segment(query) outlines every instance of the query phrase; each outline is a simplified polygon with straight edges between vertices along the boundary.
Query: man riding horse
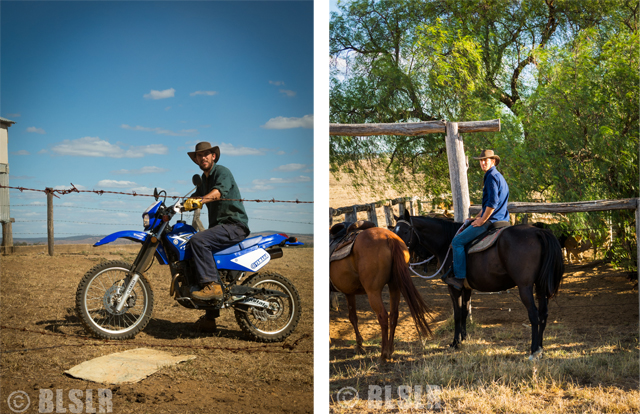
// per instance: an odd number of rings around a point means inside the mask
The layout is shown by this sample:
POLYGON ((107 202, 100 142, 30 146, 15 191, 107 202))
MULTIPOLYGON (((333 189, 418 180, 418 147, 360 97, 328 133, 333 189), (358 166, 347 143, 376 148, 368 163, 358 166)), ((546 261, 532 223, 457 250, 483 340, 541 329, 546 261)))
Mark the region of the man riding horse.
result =
POLYGON ((492 223, 499 221, 509 221, 509 213, 507 209, 509 194, 509 188, 503 176, 496 168, 500 161, 500 157, 494 154, 494 150, 483 150, 479 157, 472 157, 479 160, 481 169, 485 171, 483 188, 482 209, 474 219, 469 219, 463 224, 466 228, 456 235, 451 243, 453 254, 453 274, 449 274, 443 281, 458 289, 463 289, 467 271, 465 246, 477 237, 487 231, 492 223))

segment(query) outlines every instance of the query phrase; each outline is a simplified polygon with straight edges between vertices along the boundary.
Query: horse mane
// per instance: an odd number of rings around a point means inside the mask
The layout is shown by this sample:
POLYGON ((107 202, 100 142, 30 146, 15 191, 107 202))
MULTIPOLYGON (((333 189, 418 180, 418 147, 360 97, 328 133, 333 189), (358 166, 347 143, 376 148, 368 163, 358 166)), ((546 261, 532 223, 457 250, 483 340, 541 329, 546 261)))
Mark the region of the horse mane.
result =
POLYGON ((457 223, 452 220, 454 219, 444 219, 432 217, 422 216, 413 216, 412 219, 414 223, 419 222, 431 223, 437 225, 439 229, 438 233, 446 238, 447 243, 451 242, 459 229, 462 225, 462 223, 457 223))

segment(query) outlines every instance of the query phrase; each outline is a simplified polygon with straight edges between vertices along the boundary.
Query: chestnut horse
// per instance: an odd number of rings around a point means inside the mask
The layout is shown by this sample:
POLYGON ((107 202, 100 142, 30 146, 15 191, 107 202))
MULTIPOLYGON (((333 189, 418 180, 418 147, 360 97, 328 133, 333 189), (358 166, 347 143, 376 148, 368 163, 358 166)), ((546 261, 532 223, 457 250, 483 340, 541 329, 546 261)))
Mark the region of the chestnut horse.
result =
POLYGON ((357 351, 363 352, 362 344, 363 340, 358 328, 355 295, 367 294, 369 302, 376 315, 381 328, 382 340, 381 361, 385 361, 392 356, 394 348, 394 336, 397 323, 400 294, 405 298, 419 334, 423 337, 431 336, 431 331, 427 321, 429 310, 412 282, 408 268, 409 252, 403 241, 394 233, 384 228, 374 227, 363 231, 357 236, 350 256, 330 263, 330 278, 333 285, 337 290, 345 294, 348 303, 349 319, 353 326, 356 335, 357 351), (389 284, 390 304, 390 314, 386 311, 382 298, 382 289, 389 284))
MULTIPOLYGON (((564 266, 561 248, 557 239, 550 231, 527 225, 519 225, 506 228, 493 246, 484 251, 471 254, 467 259, 467 281, 470 287, 479 291, 488 292, 501 291, 518 286, 521 301, 527 309, 532 331, 531 354, 529 358, 534 359, 541 355, 543 335, 548 315, 548 300, 557 293, 564 273, 564 266), (536 308, 534 300, 534 286, 539 307, 536 308)), ((449 268, 452 262, 452 254, 448 252, 453 238, 462 224, 440 219, 410 215, 405 211, 405 217, 397 218, 397 224, 394 231, 407 245, 412 253, 416 253, 423 258, 433 255, 437 258, 440 266, 446 259, 444 267, 449 268)), ((453 302, 455 327, 454 340, 450 347, 457 348, 466 337, 466 319, 471 309, 470 302, 471 290, 467 289, 462 290, 449 286, 449 292, 453 302)))

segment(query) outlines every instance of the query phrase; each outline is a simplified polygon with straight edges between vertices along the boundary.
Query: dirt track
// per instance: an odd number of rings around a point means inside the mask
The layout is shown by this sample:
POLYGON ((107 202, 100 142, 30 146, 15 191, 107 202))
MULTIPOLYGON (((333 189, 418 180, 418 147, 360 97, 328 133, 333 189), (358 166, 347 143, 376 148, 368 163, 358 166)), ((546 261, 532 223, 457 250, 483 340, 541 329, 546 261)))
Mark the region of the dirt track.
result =
POLYGON ((214 335, 195 333, 192 325, 204 312, 180 307, 168 294, 170 273, 168 267, 155 264, 148 273, 155 295, 154 315, 147 328, 133 340, 107 346, 100 341, 61 335, 86 335, 74 311, 75 292, 79 280, 87 270, 102 260, 134 260, 132 255, 87 253, 64 254, 53 257, 45 255, 17 255, 1 257, 1 325, 45 332, 49 335, 1 329, 1 348, 3 352, 25 349, 17 352, 3 353, 0 376, 0 412, 6 412, 7 397, 13 392, 23 390, 30 396, 32 406, 26 413, 37 412, 39 389, 63 390, 64 404, 69 412, 68 390, 108 388, 112 390, 113 413, 190 413, 219 412, 236 413, 313 412, 313 248, 292 248, 285 251, 284 257, 268 264, 265 270, 278 272, 292 281, 301 295, 303 314, 297 329, 285 343, 292 344, 298 340, 293 350, 283 349, 282 344, 268 345, 270 352, 232 352, 228 350, 200 349, 196 347, 253 348, 262 345, 245 339, 236 323, 232 310, 223 310, 218 322, 219 332, 214 335), (151 345, 173 354, 194 354, 196 359, 171 368, 164 368, 137 384, 114 386, 98 384, 68 377, 63 372, 79 363, 103 355, 151 345), (193 347, 195 348, 161 347, 164 345, 193 347))

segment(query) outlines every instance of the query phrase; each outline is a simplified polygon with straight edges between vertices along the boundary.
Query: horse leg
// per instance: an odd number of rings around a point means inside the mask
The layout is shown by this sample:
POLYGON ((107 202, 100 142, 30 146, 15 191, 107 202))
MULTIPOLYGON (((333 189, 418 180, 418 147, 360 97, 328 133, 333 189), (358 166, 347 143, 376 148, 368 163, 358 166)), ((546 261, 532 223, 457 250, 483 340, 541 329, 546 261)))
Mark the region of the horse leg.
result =
POLYGON ((359 354, 364 353, 364 349, 362 345, 363 339, 359 331, 358 326, 358 320, 356 310, 356 299, 355 295, 345 295, 347 300, 349 316, 349 319, 354 329, 356 337, 356 352, 359 354))
POLYGON ((453 303, 454 311, 454 323, 455 329, 454 336, 454 340, 449 346, 453 348, 458 349, 461 343, 462 323, 461 317, 462 311, 462 292, 456 289, 451 286, 448 286, 449 292, 453 303))
POLYGON ((399 305, 401 293, 399 287, 394 283, 389 283, 390 302, 389 325, 389 358, 393 354, 394 348, 394 340, 395 332, 399 315, 399 305))
POLYGON ((543 337, 544 329, 545 331, 548 315, 548 299, 546 295, 542 294, 538 295, 539 315, 539 342, 538 340, 539 349, 542 350, 543 337))
POLYGON ((530 359, 533 359, 534 355, 532 355, 536 352, 539 345, 539 318, 538 311, 535 305, 533 294, 533 286, 520 286, 519 291, 521 300, 526 308, 527 308, 529 320, 530 320, 532 331, 531 354, 530 359))
POLYGON ((461 335, 460 342, 464 341, 467 336, 466 328, 467 318, 471 313, 471 304, 470 299, 472 291, 465 288, 462 292, 461 299, 462 299, 460 308, 461 316, 461 335))
POLYGON ((382 340, 382 349, 380 358, 381 362, 385 362, 391 356, 388 338, 389 325, 388 327, 389 319, 388 314, 384 306, 382 299, 381 292, 368 292, 368 297, 371 308, 375 313, 381 328, 382 340))

